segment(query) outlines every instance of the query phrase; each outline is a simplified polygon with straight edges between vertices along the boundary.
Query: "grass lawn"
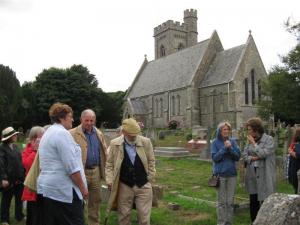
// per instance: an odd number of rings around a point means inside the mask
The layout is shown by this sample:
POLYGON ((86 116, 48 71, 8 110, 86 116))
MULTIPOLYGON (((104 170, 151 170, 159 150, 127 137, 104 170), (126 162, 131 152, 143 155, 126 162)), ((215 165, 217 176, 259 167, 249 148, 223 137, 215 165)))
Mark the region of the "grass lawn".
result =
MULTIPOLYGON (((216 212, 215 207, 203 202, 200 202, 196 199, 202 199, 210 201, 216 201, 216 189, 207 187, 207 181, 211 173, 211 165, 209 162, 205 162, 194 159, 173 159, 157 157, 157 169, 156 184, 162 185, 164 188, 164 195, 163 199, 159 201, 159 207, 153 208, 151 218, 151 225, 216 225, 216 212), (180 210, 176 211, 169 210, 166 205, 170 202, 176 202, 181 206, 180 210), (187 200, 186 197, 191 197, 197 200, 187 200)), ((241 225, 246 225, 250 224, 250 219, 248 210, 240 210, 235 213, 234 224, 241 225)), ((277 185, 277 191, 285 193, 293 193, 292 187, 285 181, 280 181, 277 185)), ((238 182, 237 191, 236 189, 237 202, 241 201, 245 201, 248 197, 239 181, 238 182)), ((116 212, 112 212, 109 221, 109 225, 113 225, 117 224, 117 219, 116 212)), ((101 217, 104 218, 105 204, 103 204, 101 208, 101 217)), ((133 225, 138 225, 133 212, 133 225)), ((22 225, 26 223, 16 223, 13 219, 11 224, 18 225, 16 224, 22 225)))

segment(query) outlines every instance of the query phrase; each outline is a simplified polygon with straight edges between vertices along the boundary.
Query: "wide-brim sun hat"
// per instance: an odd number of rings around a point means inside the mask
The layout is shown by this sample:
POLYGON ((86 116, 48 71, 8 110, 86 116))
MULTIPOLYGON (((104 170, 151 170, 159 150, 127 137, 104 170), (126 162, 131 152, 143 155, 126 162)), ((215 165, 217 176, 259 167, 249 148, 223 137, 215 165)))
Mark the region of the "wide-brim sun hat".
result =
POLYGON ((127 119, 124 119, 122 123, 122 130, 126 132, 128 135, 133 136, 138 136, 136 135, 140 134, 141 130, 139 125, 135 119, 131 118, 127 119))
POLYGON ((13 136, 20 133, 21 132, 19 132, 13 129, 15 128, 12 127, 9 127, 5 128, 2 132, 2 137, 1 141, 3 142, 3 141, 7 140, 13 136))

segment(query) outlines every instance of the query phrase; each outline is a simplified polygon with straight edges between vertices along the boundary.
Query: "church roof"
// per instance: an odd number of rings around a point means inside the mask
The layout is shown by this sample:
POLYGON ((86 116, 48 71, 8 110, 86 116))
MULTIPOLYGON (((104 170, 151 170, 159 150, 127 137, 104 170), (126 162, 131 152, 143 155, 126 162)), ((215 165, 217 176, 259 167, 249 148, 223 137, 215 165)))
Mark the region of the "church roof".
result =
POLYGON ((235 73, 246 45, 241 45, 236 47, 226 50, 217 53, 216 57, 212 64, 211 68, 209 70, 206 74, 200 85, 200 87, 205 87, 220 84, 227 83, 232 80, 233 80, 235 73))
POLYGON ((129 98, 133 98, 163 92, 180 88, 185 87, 189 85, 198 68, 209 42, 209 38, 195 45, 164 57, 149 62, 144 69, 138 76, 128 95, 129 98))
POLYGON ((135 115, 143 115, 148 113, 147 108, 144 102, 138 99, 131 99, 129 100, 135 115))

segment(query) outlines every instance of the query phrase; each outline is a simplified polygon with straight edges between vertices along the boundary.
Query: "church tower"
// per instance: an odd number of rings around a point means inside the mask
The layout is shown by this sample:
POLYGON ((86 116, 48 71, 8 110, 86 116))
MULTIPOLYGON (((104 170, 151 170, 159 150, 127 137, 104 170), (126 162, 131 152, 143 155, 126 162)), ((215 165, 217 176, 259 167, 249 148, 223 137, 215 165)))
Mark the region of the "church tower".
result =
POLYGON ((158 26, 154 28, 155 50, 155 59, 169 55, 178 51, 184 48, 197 44, 197 34, 198 36, 197 27, 197 10, 192 9, 188 9, 184 11, 184 23, 176 22, 169 20, 158 26))
POLYGON ((184 11, 184 24, 186 25, 187 31, 187 47, 193 46, 193 45, 197 44, 197 38, 198 34, 197 29, 197 10, 190 9, 189 11, 188 9, 184 11))

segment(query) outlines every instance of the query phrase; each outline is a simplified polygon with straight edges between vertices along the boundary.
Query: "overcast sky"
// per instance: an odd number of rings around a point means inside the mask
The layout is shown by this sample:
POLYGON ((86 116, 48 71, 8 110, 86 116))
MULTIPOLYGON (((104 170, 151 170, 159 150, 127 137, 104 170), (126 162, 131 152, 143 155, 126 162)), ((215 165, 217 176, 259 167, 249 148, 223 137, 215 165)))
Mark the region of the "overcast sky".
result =
POLYGON ((51 67, 66 68, 76 64, 87 66, 91 73, 95 74, 98 80, 100 88, 107 92, 120 90, 124 91, 129 87, 142 63, 146 54, 149 61, 154 60, 154 47, 153 28, 169 19, 183 22, 183 11, 190 8, 197 9, 198 15, 198 42, 209 38, 215 29, 218 33, 224 48, 227 49, 245 43, 250 29, 267 70, 273 65, 279 63, 279 56, 287 53, 295 44, 294 37, 285 31, 283 24, 289 16, 295 21, 300 21, 300 0, 275 0, 271 1, 255 0, 179 0, 111 0, 107 1, 95 0, 0 0, 0 63, 8 66, 14 70, 21 84, 25 81, 33 81, 38 74, 43 70, 51 67))

